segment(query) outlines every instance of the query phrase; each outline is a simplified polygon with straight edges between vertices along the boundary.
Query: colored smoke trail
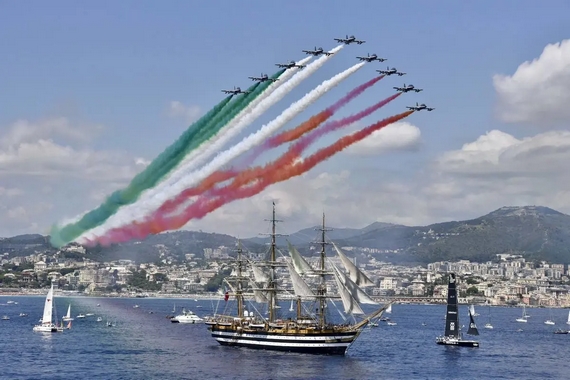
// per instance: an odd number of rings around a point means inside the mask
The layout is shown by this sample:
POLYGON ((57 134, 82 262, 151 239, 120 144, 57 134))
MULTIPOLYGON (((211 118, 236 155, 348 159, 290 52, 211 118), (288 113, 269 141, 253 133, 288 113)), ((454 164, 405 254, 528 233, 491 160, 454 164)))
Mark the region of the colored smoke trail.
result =
MULTIPOLYGON (((329 51, 334 55, 320 57, 301 70, 295 69, 293 77, 279 85, 274 92, 264 99, 260 101, 258 105, 247 114, 242 116, 237 123, 217 140, 207 146, 201 157, 207 157, 220 149, 231 138, 254 121, 272 106, 279 101, 303 81, 315 72, 321 67, 338 52, 343 48, 343 44, 329 51)), ((93 231, 89 231, 89 235, 103 235, 107 230, 118 227, 144 217, 147 213, 151 212, 163 203, 164 199, 161 195, 180 182, 186 181, 196 174, 196 160, 193 160, 180 167, 163 183, 145 193, 136 204, 122 208, 119 212, 114 215, 102 226, 93 231)), ((307 57, 298 63, 303 65, 313 57, 307 57)))
MULTIPOLYGON (((332 121, 317 129, 316 128, 326 120, 328 109, 312 117, 312 118, 290 131, 285 132, 275 137, 283 136, 282 143, 290 142, 289 137, 294 136, 297 138, 308 131, 313 131, 305 136, 291 146, 286 154, 282 155, 278 162, 270 163, 265 166, 266 170, 274 170, 274 168, 285 166, 289 163, 294 162, 304 151, 304 150, 316 140, 326 134, 347 126, 368 116, 403 94, 399 92, 373 105, 358 113, 340 120, 332 121)), ((215 172, 196 186, 191 188, 186 189, 180 193, 174 198, 166 201, 154 214, 161 214, 165 215, 173 212, 177 207, 185 202, 188 198, 202 194, 206 192, 208 197, 220 195, 221 189, 212 189, 217 183, 224 182, 235 177, 233 185, 243 185, 265 174, 256 169, 235 169, 227 171, 219 171, 215 172)), ((358 95, 351 92, 354 97, 358 95)))
MULTIPOLYGON (((285 131, 278 135, 271 137, 247 156, 240 164, 236 165, 238 168, 242 168, 250 166, 262 154, 268 150, 297 139, 306 133, 312 131, 310 123, 303 128, 298 127, 291 130, 285 131)), ((361 94, 366 90, 385 77, 381 75, 370 80, 354 89, 332 106, 330 108, 333 113, 361 94)))
MULTIPOLYGON (((295 117, 323 95, 364 66, 365 63, 359 63, 324 82, 307 94, 284 111, 275 119, 231 148, 221 153, 201 169, 188 173, 177 182, 168 188, 156 193, 154 197, 138 203, 132 207, 124 208, 105 224, 106 229, 102 231, 98 230, 96 235, 103 235, 106 230, 130 223, 135 220, 142 219, 147 215, 153 212, 165 202, 187 188, 201 181, 229 162, 257 145, 295 117)), ((289 81, 294 85, 312 73, 308 68, 317 67, 320 59, 329 57, 323 56, 302 70, 289 81)), ((287 91, 288 82, 280 87, 264 101, 268 101, 272 96, 283 91, 287 91)), ((330 52, 338 51, 343 46, 339 46, 330 52)), ((324 59, 320 64, 324 64, 324 59)))
POLYGON ((134 177, 126 188, 114 192, 98 207, 86 213, 78 220, 63 226, 53 225, 50 234, 50 243, 55 247, 60 247, 72 241, 85 232, 101 224, 119 209, 123 205, 133 203, 138 197, 142 191, 155 186, 160 178, 156 174, 163 172, 165 168, 175 163, 173 158, 179 157, 195 134, 199 130, 218 114, 224 112, 225 107, 229 103, 233 96, 231 95, 224 99, 207 113, 194 123, 171 145, 167 148, 141 172, 134 177))
MULTIPOLYGON (((259 193, 269 186, 302 174, 310 170, 320 163, 324 161, 353 144, 362 140, 377 131, 412 114, 415 111, 406 111, 406 112, 387 118, 352 134, 341 138, 333 144, 319 150, 301 161, 299 155, 285 167, 269 166, 257 168, 259 176, 255 176, 252 184, 248 186, 233 182, 223 187, 220 196, 213 198, 203 197, 185 208, 184 212, 171 216, 158 215, 143 222, 135 222, 129 225, 109 231, 106 235, 87 242, 89 244, 99 243, 105 245, 126 241, 136 238, 142 238, 159 232, 181 228, 192 219, 200 219, 220 207, 235 200, 251 197, 259 193)), ((275 161, 276 165, 282 163, 281 158, 275 161)))

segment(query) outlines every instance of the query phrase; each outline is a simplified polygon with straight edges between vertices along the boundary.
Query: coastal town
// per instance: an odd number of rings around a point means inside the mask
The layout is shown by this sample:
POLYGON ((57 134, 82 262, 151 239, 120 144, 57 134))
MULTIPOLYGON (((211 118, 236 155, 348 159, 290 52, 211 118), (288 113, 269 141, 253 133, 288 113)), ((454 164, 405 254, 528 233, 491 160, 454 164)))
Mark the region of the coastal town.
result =
MULTIPOLYGON (((110 262, 99 262, 88 259, 83 246, 71 244, 53 254, 39 252, 26 256, 11 256, 7 253, 0 253, 0 294, 44 294, 52 281, 60 291, 85 295, 124 297, 219 297, 226 289, 222 279, 231 275, 236 256, 234 247, 206 248, 200 255, 185 253, 183 262, 170 257, 165 250, 159 255, 160 259, 151 263, 138 263, 132 260, 118 260, 110 262)), ((563 264, 528 261, 522 255, 508 254, 497 255, 496 260, 480 263, 463 260, 453 262, 443 261, 430 263, 424 266, 407 266, 378 261, 364 249, 351 247, 341 247, 346 254, 376 284, 365 289, 373 299, 382 302, 393 300, 403 303, 445 303, 447 295, 447 273, 457 273, 459 302, 476 304, 547 307, 570 307, 570 270, 563 264)), ((259 261, 263 258, 263 254, 244 252, 245 260, 259 261)), ((285 275, 280 288, 293 288, 285 275)), ((334 263, 339 264, 340 258, 331 254, 329 259, 334 263)), ((335 285, 333 281, 328 286, 330 292, 335 293, 335 285)), ((284 263, 289 259, 282 255, 278 260, 284 263)), ((307 261, 312 264, 318 259, 309 257, 307 261)), ((164 247, 156 247, 159 252, 164 247)))

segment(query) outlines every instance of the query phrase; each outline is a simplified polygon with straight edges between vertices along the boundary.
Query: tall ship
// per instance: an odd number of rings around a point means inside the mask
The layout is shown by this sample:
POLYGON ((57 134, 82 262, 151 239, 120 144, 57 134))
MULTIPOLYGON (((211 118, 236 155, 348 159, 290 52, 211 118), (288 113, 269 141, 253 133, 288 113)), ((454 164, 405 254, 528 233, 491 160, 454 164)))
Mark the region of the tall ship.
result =
POLYGON ((326 256, 327 243, 324 213, 320 230, 320 252, 317 265, 314 269, 293 245, 288 243, 289 257, 277 257, 275 204, 273 202, 273 212, 271 221, 271 240, 268 260, 262 261, 245 259, 240 245, 237 252, 236 267, 232 275, 223 280, 229 289, 225 294, 226 303, 231 296, 236 302, 236 314, 230 315, 223 313, 207 319, 206 322, 213 338, 222 345, 271 350, 317 354, 344 355, 370 321, 381 316, 390 303, 365 316, 361 304, 377 304, 360 287, 375 285, 333 242, 332 244, 346 271, 341 270, 326 256), (336 306, 334 299, 341 299, 344 311, 341 315, 345 323, 333 323, 330 315, 336 306), (334 276, 337 294, 332 294, 328 289, 333 287, 326 279, 334 276), (290 309, 280 307, 279 300, 286 302, 290 301, 294 306, 290 309), (265 305, 267 306, 266 316, 257 310, 265 305), (280 276, 287 275, 290 281, 280 281, 280 276), (346 323, 347 317, 352 317, 354 323, 346 323), (284 284, 290 284, 289 289, 284 284))

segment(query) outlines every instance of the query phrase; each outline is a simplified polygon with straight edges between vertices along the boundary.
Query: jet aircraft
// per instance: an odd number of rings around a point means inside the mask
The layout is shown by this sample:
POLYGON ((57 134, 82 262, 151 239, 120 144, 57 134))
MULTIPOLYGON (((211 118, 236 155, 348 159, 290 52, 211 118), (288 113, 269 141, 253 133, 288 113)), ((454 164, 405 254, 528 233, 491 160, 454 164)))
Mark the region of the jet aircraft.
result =
POLYGON ((431 111, 432 111, 436 108, 432 108, 428 107, 424 104, 418 104, 417 101, 415 106, 408 106, 405 108, 411 109, 409 110, 419 111, 424 110, 431 111))
POLYGON ((269 78, 267 74, 261 74, 261 76, 259 77, 248 77, 253 81, 257 81, 262 82, 269 81, 273 82, 277 81, 277 79, 271 78, 269 78))
POLYGON ((251 92, 247 91, 243 91, 240 87, 234 87, 234 89, 232 90, 220 90, 223 92, 227 94, 234 94, 232 95, 241 94, 247 94, 251 92))
POLYGON ((291 61, 288 63, 283 64, 279 63, 275 65, 281 68, 285 68, 287 69, 294 68, 303 68, 306 66, 304 65, 299 65, 295 63, 297 62, 291 61))
POLYGON ((303 50, 303 52, 309 55, 319 56, 320 55, 325 55, 329 56, 333 54, 333 53, 328 52, 324 51, 322 47, 317 48, 316 46, 314 50, 303 50))
POLYGON ((397 71, 397 69, 395 68, 389 68, 388 66, 386 70, 375 70, 381 74, 387 75, 387 76, 395 74, 399 76, 402 76, 406 74, 407 73, 397 71))
POLYGON ((357 57, 359 60, 364 61, 371 62, 375 60, 382 62, 386 61, 388 59, 383 58, 379 58, 376 54, 372 54, 372 55, 369 54, 365 57, 357 57))
POLYGON ((354 35, 349 36, 347 35, 346 34, 346 38, 336 38, 334 39, 335 41, 343 43, 347 45, 352 44, 350 43, 362 44, 366 41, 362 40, 357 40, 354 35))
POLYGON ((407 85, 406 87, 405 83, 403 87, 392 87, 398 91, 406 93, 407 92, 412 91, 419 92, 424 90, 422 89, 418 89, 413 86, 415 85, 407 85))

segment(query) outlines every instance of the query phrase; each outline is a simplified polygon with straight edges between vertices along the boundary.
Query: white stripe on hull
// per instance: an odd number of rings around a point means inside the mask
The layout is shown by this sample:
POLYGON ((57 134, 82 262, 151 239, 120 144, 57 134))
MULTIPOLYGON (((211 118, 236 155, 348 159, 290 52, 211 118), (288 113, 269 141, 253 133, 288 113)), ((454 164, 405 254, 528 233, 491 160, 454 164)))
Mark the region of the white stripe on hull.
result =
POLYGON ((277 340, 293 340, 310 342, 311 341, 322 341, 334 339, 335 340, 352 340, 356 337, 356 333, 348 335, 324 335, 306 336, 302 336, 274 334, 255 334, 241 333, 218 331, 212 331, 212 336, 216 337, 218 336, 232 338, 243 338, 258 339, 262 340, 266 339, 277 340))
POLYGON ((339 348, 341 347, 348 348, 352 342, 340 343, 319 343, 297 342, 279 342, 256 340, 233 338, 214 337, 217 342, 224 343, 230 343, 240 345, 254 345, 266 347, 282 347, 301 348, 299 347, 308 348, 322 348, 326 347, 335 348, 339 348))

